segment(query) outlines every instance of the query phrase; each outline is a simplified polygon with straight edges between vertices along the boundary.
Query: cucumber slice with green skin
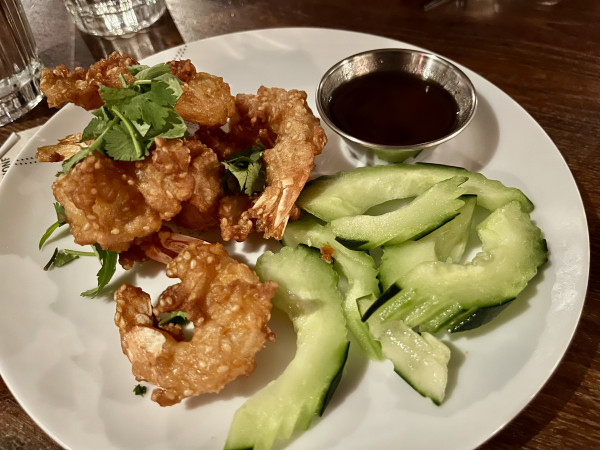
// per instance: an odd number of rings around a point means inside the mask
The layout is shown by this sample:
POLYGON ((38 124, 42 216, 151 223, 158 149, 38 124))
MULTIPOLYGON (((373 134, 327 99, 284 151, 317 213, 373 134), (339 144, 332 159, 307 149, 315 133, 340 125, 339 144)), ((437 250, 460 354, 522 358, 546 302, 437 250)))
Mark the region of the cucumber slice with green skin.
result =
POLYGON ((440 227, 458 215, 457 210, 464 205, 464 201, 457 198, 464 194, 461 184, 467 181, 467 177, 457 176, 437 183, 419 195, 407 205, 394 211, 376 216, 366 215, 361 215, 337 218, 331 222, 331 228, 338 240, 351 248, 363 250, 373 249, 382 245, 396 245, 411 239, 417 239, 440 227))
POLYGON ((488 323, 495 318, 508 306, 516 299, 512 298, 498 305, 478 309, 473 312, 473 309, 466 311, 462 314, 456 315, 453 319, 442 326, 452 333, 466 331, 474 329, 488 323))
MULTIPOLYGON (((376 339, 380 341, 384 356, 392 362, 395 372, 400 376, 414 389, 423 396, 431 399, 435 404, 440 405, 444 398, 448 375, 448 363, 451 355, 448 347, 430 333, 418 333, 409 327, 401 320, 385 320, 380 314, 373 314, 367 322, 370 331, 376 339)), ((359 309, 364 311, 366 306, 372 303, 372 299, 364 298, 359 300, 359 309)))
POLYGON ((400 245, 383 247, 383 252, 379 268, 379 278, 382 290, 386 290, 395 282, 419 264, 423 262, 443 261, 458 262, 462 257, 469 237, 473 214, 476 204, 476 196, 464 196, 460 198, 465 201, 465 205, 458 210, 459 214, 452 220, 417 241, 408 241, 400 245))
POLYGON ((378 296, 380 292, 377 277, 377 270, 372 257, 364 252, 351 250, 336 241, 329 225, 321 225, 311 218, 307 218, 294 222, 288 223, 282 241, 284 245, 293 247, 302 244, 330 252, 333 259, 333 267, 342 279, 338 285, 343 297, 342 308, 346 321, 347 326, 365 354, 369 359, 376 360, 382 359, 381 346, 370 334, 367 327, 362 321, 356 302, 358 298, 369 295, 378 296))
POLYGON ((539 228, 532 223, 528 214, 523 212, 517 202, 511 202, 494 211, 476 227, 482 244, 482 250, 466 265, 438 262, 421 263, 399 280, 396 284, 397 293, 383 303, 377 301, 366 315, 372 314, 377 305, 377 313, 386 319, 397 318, 404 320, 407 326, 412 327, 428 324, 429 329, 435 324, 451 321, 452 317, 470 310, 474 312, 482 308, 498 305, 516 297, 536 274, 539 267, 547 261, 547 247, 539 228))
POLYGON ((329 222, 337 218, 362 214, 372 207, 393 200, 415 197, 440 181, 456 176, 465 176, 469 178, 463 185, 466 194, 477 195, 478 205, 491 211, 513 200, 519 201, 524 212, 530 212, 533 208, 532 202, 518 189, 507 187, 498 181, 488 179, 481 174, 467 171, 463 168, 427 163, 417 163, 415 164, 393 164, 364 167, 317 178, 306 185, 297 201, 299 207, 325 221, 329 222))
POLYGON ((275 280, 279 286, 273 301, 274 305, 288 314, 293 323, 297 336, 297 353, 282 374, 245 402, 235 414, 225 446, 226 450, 241 449, 268 450, 275 441, 289 438, 293 431, 307 429, 315 417, 322 414, 339 380, 347 357, 348 344, 345 322, 340 306, 341 300, 337 287, 338 277, 331 265, 321 259, 318 252, 301 245, 294 248, 285 247, 277 254, 267 252, 257 259, 256 270, 261 280, 275 280))

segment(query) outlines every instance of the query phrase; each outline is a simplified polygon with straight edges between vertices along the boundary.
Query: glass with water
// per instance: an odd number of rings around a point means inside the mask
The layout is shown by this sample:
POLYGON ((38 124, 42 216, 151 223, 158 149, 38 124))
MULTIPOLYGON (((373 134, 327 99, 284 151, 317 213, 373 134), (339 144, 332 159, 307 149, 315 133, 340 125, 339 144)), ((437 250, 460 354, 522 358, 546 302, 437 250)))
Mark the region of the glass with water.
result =
POLYGON ((165 11, 166 7, 164 0, 64 0, 65 6, 72 16, 75 25, 82 31, 97 36, 107 37, 116 36, 123 36, 135 33, 148 27, 158 20, 165 11))
POLYGON ((0 0, 0 127, 18 118, 36 106, 42 100, 42 94, 39 87, 39 82, 42 65, 37 55, 35 42, 20 0, 0 0))

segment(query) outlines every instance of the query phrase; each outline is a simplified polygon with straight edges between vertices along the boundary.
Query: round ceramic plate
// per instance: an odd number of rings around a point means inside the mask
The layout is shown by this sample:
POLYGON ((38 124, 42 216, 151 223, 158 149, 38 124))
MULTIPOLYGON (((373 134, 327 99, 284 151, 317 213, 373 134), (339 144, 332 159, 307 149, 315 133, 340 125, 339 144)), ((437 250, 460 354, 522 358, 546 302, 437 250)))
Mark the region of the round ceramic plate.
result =
MULTIPOLYGON (((536 205, 531 217, 543 230, 550 248, 550 261, 513 304, 493 323, 474 331, 443 338, 452 350, 447 398, 440 407, 414 392, 386 363, 368 363, 355 345, 338 389, 324 416, 314 422, 311 429, 285 444, 291 449, 356 449, 404 447, 424 449, 461 449, 477 447, 508 422, 531 400, 551 374, 567 348, 576 327, 584 302, 589 268, 589 240, 583 206, 573 178, 560 153, 542 129, 517 103, 477 74, 465 69, 479 92, 479 108, 473 121, 459 137, 420 158, 429 161, 466 167, 523 190, 536 205)), ((53 117, 30 142, 3 181, 0 190, 1 275, 0 370, 5 382, 29 414, 55 439, 67 448, 222 449, 233 414, 246 398, 277 376, 294 354, 294 336, 287 321, 276 313, 272 324, 279 340, 260 353, 255 373, 231 383, 219 395, 205 395, 164 409, 146 397, 135 396, 130 364, 121 351, 111 292, 124 281, 135 283, 155 296, 169 284, 157 263, 129 272, 118 271, 105 295, 94 299, 79 297, 79 293, 94 286, 98 263, 92 258, 83 258, 61 269, 42 271, 54 248, 76 248, 66 229, 52 238, 40 252, 37 247, 42 233, 55 219, 50 188, 58 165, 34 163, 36 148, 83 129, 90 116, 69 105, 53 117)), ((357 52, 384 47, 412 47, 404 43, 370 35, 322 29, 273 29, 232 34, 192 43, 157 54, 144 62, 150 64, 189 57, 199 70, 220 75, 231 85, 232 93, 254 93, 260 85, 306 90, 314 112, 314 92, 322 74, 337 61, 357 52)), ((330 173, 358 166, 336 134, 327 131, 330 141, 317 162, 315 174, 330 173)), ((270 245, 259 240, 227 246, 234 256, 251 264, 270 245)))

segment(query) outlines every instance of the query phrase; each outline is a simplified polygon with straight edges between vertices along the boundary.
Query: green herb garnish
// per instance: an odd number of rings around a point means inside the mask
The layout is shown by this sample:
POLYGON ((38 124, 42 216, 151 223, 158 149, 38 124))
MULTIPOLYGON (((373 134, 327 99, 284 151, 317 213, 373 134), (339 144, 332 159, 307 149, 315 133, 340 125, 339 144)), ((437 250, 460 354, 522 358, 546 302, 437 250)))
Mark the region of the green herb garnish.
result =
POLYGON ((82 142, 90 140, 94 141, 90 146, 85 147, 71 158, 63 162, 63 173, 68 173, 75 164, 97 150, 115 160, 134 161, 144 159, 148 154, 156 136, 167 138, 179 138, 187 136, 187 127, 184 121, 175 111, 174 107, 182 93, 179 79, 172 74, 169 65, 162 63, 151 67, 140 65, 131 66, 127 69, 136 80, 129 84, 121 75, 122 88, 99 86, 99 93, 104 102, 103 106, 93 112, 94 116, 82 133, 82 142))
POLYGON ((55 222, 49 227, 47 229, 40 240, 39 246, 40 251, 44 244, 53 233, 60 227, 66 224, 66 216, 65 211, 62 205, 55 201, 54 206, 57 218, 57 221, 55 222))
POLYGON ((135 395, 144 396, 147 391, 147 389, 146 387, 139 384, 134 387, 133 391, 135 395))
POLYGON ((59 250, 56 248, 53 253, 52 257, 44 267, 45 271, 49 270, 52 266, 58 267, 62 267, 67 264, 80 257, 81 256, 95 256, 95 252, 86 252, 74 250, 64 249, 66 250, 59 250))
POLYGON ((222 163, 226 170, 225 176, 222 181, 223 190, 228 193, 242 192, 248 195, 264 190, 265 186, 265 177, 266 171, 261 159, 266 147, 259 142, 255 145, 249 147, 231 156, 224 161, 222 163))
POLYGON ((185 326, 190 322, 187 318, 186 312, 181 311, 172 312, 166 317, 159 322, 159 326, 163 326, 169 323, 172 323, 178 325, 185 326))
POLYGON ((98 243, 93 245, 95 255, 97 256, 101 263, 101 267, 97 274, 98 286, 94 288, 81 293, 82 296, 89 297, 95 297, 110 281, 116 270, 116 266, 118 261, 118 253, 111 251, 102 249, 98 243))

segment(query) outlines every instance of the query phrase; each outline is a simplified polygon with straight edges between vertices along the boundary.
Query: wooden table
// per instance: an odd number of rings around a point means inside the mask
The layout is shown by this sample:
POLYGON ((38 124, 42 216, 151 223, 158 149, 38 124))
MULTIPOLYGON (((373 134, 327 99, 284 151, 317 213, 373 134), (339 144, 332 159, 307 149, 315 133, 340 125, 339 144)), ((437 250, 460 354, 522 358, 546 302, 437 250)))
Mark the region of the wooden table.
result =
MULTIPOLYGON (((599 256, 599 242, 595 237, 600 231, 598 212, 600 208, 600 172, 597 168, 600 143, 600 2, 593 0, 465 0, 431 2, 428 9, 422 0, 391 1, 381 0, 282 0, 270 2, 265 0, 191 1, 167 0, 169 11, 148 33, 129 39, 104 40, 81 34, 75 28, 59 0, 23 0, 43 61, 47 65, 87 66, 115 49, 127 52, 138 59, 182 43, 231 32, 269 27, 312 26, 353 30, 385 36, 418 45, 457 61, 491 81, 522 105, 541 125, 557 145, 575 177, 585 204, 591 239, 591 267, 589 287, 582 317, 569 350, 544 388, 510 424, 485 444, 482 448, 600 448, 600 282, 593 276, 599 256)), ((56 444, 27 416, 0 380, 0 449, 58 448, 56 444)), ((33 111, 15 122, 0 129, 0 144, 13 132, 42 124, 55 113, 42 103, 33 111)))

